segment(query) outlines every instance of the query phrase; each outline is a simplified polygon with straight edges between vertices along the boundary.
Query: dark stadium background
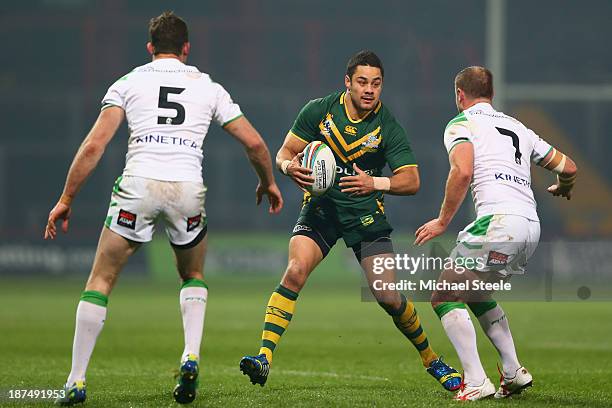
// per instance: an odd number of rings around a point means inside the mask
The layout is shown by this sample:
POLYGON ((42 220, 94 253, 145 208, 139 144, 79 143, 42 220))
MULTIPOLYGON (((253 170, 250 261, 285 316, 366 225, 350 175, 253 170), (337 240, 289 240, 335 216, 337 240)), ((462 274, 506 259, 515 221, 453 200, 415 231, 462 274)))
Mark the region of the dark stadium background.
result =
MULTIPOLYGON (((545 190, 554 178, 536 167, 533 182, 543 231, 541 241, 525 276, 513 279, 513 292, 498 297, 509 317, 521 360, 534 374, 534 388, 514 402, 528 407, 612 407, 611 372, 612 181, 609 156, 612 149, 612 102, 612 1, 529 0, 333 1, 239 0, 235 1, 9 0, 0 2, 0 386, 0 407, 48 406, 49 401, 8 401, 8 389, 59 389, 69 372, 75 309, 88 274, 115 178, 121 174, 126 154, 127 128, 121 128, 74 204, 70 232, 51 242, 42 239, 48 212, 59 197, 71 159, 99 113, 101 96, 118 77, 151 60, 145 49, 148 19, 170 8, 188 21, 192 46, 189 61, 224 85, 264 137, 274 157, 299 109, 309 100, 342 89, 346 60, 360 49, 371 48, 382 58, 386 73, 382 99, 405 127, 419 162, 422 184, 416 197, 387 197, 386 208, 395 230, 394 243, 397 252, 443 256, 452 245, 458 230, 475 217, 468 197, 445 237, 422 249, 412 247, 414 229, 437 215, 449 166, 441 135, 446 124, 455 114, 452 77, 466 65, 487 64, 496 76, 497 103, 575 159, 579 168, 578 184, 571 202, 551 197, 545 190)), ((200 394, 193 406, 445 406, 450 397, 423 372, 417 355, 369 296, 351 251, 341 241, 313 274, 300 296, 297 313, 275 354, 275 364, 266 388, 252 387, 237 369, 240 356, 257 351, 265 304, 286 265, 288 240, 302 197, 286 178, 276 173, 286 203, 283 212, 274 218, 253 204, 256 179, 239 145, 217 126, 212 126, 204 145, 204 179, 208 186, 209 248, 204 274, 210 290, 203 344, 200 394)), ((145 246, 131 259, 110 298, 108 318, 93 355, 87 377, 89 407, 151 407, 172 405, 173 376, 183 344, 178 298, 179 282, 163 228, 151 244, 145 246)), ((460 363, 438 320, 427 303, 416 304, 434 349, 456 368, 460 363)), ((495 383, 497 354, 477 327, 482 363, 495 383)), ((498 407, 499 403, 482 401, 481 407, 498 407)))
MULTIPOLYGON (((49 244, 40 240, 47 213, 58 198, 70 160, 98 114, 100 100, 109 85, 125 73, 151 59, 145 51, 148 19, 170 7, 189 23, 192 50, 189 61, 225 86, 264 137, 274 155, 299 109, 309 100, 342 88, 345 62, 355 52, 366 47, 380 54, 386 69, 383 99, 407 130, 420 165, 422 188, 415 198, 387 197, 387 210, 398 232, 409 233, 436 214, 448 168, 441 135, 446 122, 455 115, 452 84, 454 74, 466 65, 487 63, 487 27, 497 23, 488 20, 485 0, 409 2, 399 1, 305 2, 267 1, 203 2, 42 0, 21 2, 3 2, 0 6, 0 31, 3 57, 0 66, 0 109, 3 127, 0 145, 0 272, 6 274, 85 272, 107 209, 111 185, 123 168, 127 134, 125 125, 115 137, 98 167, 75 201, 70 233, 49 244)), ((601 87, 601 96, 554 97, 554 90, 535 98, 521 99, 521 91, 505 93, 504 108, 576 158, 582 171, 575 199, 569 204, 552 198, 543 190, 553 178, 536 168, 534 182, 545 241, 608 240, 612 234, 612 197, 608 154, 612 149, 612 96, 606 84, 612 83, 612 56, 609 52, 611 1, 591 1, 588 8, 578 1, 538 1, 514 0, 506 5, 504 17, 504 81, 528 87, 571 83, 580 95, 581 87, 601 87)), ((286 202, 283 213, 270 218, 264 209, 254 207, 255 178, 239 146, 217 126, 212 126, 204 145, 204 179, 209 188, 206 206, 211 234, 271 234, 286 239, 296 217, 301 196, 288 179, 276 174, 286 202)), ((455 232, 474 217, 468 199, 450 229, 455 232)), ((133 265, 145 265, 145 255, 138 255, 133 265)))

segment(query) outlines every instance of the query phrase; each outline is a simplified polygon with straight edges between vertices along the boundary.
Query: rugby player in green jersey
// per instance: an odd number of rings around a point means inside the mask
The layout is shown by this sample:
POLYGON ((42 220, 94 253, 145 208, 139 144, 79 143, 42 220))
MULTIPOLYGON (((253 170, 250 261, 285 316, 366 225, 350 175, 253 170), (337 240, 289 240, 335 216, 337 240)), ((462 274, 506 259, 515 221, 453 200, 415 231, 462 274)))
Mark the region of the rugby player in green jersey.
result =
POLYGON ((461 379, 458 372, 441 361, 431 347, 412 302, 396 290, 375 290, 373 281, 394 282, 396 273, 393 268, 377 275, 373 271, 374 258, 395 257, 390 236, 392 229, 384 213, 383 194, 414 195, 419 189, 418 168, 404 129, 379 99, 382 91, 384 72, 380 59, 371 51, 360 51, 348 61, 345 79, 346 90, 310 101, 300 112, 277 155, 276 162, 281 172, 290 177, 303 189, 312 184, 313 180, 308 169, 301 167, 301 153, 308 143, 317 140, 324 142, 333 150, 337 166, 336 181, 332 189, 322 196, 317 197, 305 194, 303 206, 289 243, 288 265, 279 286, 273 293, 267 305, 261 346, 258 356, 244 356, 240 362, 240 370, 248 376, 253 384, 264 385, 267 379, 274 350, 292 318, 298 295, 310 274, 329 252, 339 238, 343 238, 347 247, 351 247, 364 271, 371 290, 379 304, 391 317, 396 326, 412 343, 418 351, 426 369, 445 389, 453 391, 459 388, 461 379), (394 174, 390 177, 382 177, 382 170, 387 164, 394 174))

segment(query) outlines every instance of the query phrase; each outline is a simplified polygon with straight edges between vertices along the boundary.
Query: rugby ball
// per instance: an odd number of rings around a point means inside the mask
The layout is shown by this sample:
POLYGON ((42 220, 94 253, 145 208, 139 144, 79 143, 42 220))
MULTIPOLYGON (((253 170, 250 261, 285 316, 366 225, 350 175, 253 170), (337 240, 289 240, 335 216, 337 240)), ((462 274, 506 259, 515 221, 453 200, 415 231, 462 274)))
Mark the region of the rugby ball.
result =
POLYGON ((334 184, 336 173, 336 162, 332 150, 325 144, 320 141, 315 141, 308 144, 303 151, 302 166, 312 170, 311 176, 314 178, 314 184, 306 190, 315 196, 320 196, 326 193, 334 184))

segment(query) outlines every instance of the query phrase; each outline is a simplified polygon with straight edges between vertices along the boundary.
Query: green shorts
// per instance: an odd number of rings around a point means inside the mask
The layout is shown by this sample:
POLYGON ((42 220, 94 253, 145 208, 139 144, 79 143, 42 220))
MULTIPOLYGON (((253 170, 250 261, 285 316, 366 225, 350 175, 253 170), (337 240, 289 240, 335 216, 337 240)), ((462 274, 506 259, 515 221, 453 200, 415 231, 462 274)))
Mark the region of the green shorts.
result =
MULTIPOLYGON (((304 235, 313 239, 321 249, 325 257, 339 238, 343 239, 347 247, 351 247, 360 259, 359 251, 363 243, 373 243, 388 242, 388 244, 374 246, 380 247, 375 252, 379 254, 393 252, 391 242, 389 237, 393 229, 388 222, 382 208, 374 209, 370 212, 360 212, 350 208, 343 208, 338 206, 331 200, 324 198, 319 198, 305 201, 293 231, 293 235, 304 235)), ((368 252, 368 256, 374 254, 368 252)))

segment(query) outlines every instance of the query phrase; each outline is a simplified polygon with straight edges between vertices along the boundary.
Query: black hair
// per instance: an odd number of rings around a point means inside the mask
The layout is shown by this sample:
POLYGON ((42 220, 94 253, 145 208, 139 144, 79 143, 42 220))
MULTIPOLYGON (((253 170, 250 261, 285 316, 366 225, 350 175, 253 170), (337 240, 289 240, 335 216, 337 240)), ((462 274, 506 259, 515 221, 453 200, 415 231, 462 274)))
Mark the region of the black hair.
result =
POLYGON ((384 77, 384 69, 382 63, 380 59, 374 52, 367 50, 362 50, 357 53, 350 58, 347 64, 346 71, 346 75, 351 79, 358 65, 359 66, 369 66, 379 68, 383 77, 384 77))

